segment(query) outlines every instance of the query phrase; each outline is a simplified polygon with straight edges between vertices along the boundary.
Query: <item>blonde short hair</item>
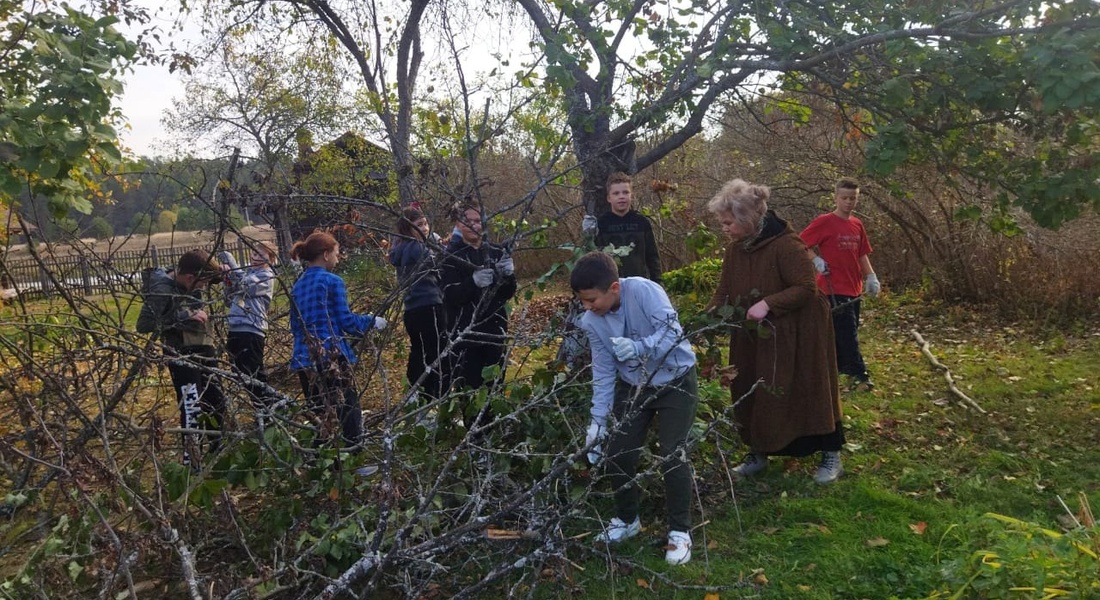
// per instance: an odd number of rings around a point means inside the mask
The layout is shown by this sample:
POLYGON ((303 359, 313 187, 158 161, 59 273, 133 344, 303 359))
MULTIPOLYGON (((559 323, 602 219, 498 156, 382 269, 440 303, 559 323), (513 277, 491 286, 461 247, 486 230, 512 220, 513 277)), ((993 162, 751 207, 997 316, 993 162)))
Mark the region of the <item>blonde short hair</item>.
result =
POLYGON ((752 184, 740 179, 734 179, 725 183, 722 187, 707 204, 707 209, 714 214, 730 214, 734 220, 743 225, 754 228, 758 225, 768 209, 767 201, 770 196, 770 190, 767 186, 752 184))

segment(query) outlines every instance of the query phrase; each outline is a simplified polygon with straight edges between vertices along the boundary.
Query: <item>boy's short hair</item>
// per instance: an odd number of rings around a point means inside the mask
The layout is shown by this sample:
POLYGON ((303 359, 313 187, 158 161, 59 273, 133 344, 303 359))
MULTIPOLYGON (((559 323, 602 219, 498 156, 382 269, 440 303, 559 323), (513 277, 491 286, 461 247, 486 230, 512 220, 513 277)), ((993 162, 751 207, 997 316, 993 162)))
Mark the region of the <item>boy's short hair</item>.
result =
POLYGON ((632 185, 632 178, 624 172, 618 171, 610 174, 605 184, 605 188, 608 189, 614 184, 619 184, 624 183, 632 185))
POLYGON ((570 277, 570 284, 574 293, 594 289, 605 292, 609 289, 611 285, 619 279, 618 270, 614 259, 608 254, 598 251, 593 251, 583 256, 576 262, 570 277))
POLYGON ((205 250, 197 249, 193 249, 183 254, 178 261, 176 269, 176 273, 180 275, 195 275, 200 279, 208 280, 212 283, 220 283, 222 278, 221 273, 221 264, 205 250))
POLYGON ((836 182, 835 187, 835 191, 838 191, 842 189, 853 189, 859 192, 860 188, 860 184, 856 179, 848 177, 842 177, 836 182))

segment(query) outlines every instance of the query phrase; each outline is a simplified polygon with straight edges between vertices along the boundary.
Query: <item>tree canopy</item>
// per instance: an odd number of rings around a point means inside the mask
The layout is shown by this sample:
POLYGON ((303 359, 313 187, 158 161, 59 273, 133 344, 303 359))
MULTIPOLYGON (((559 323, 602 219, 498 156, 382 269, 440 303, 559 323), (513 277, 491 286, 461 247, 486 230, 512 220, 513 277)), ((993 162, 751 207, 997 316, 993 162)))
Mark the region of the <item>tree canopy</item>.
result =
POLYGON ((122 90, 121 74, 138 56, 138 46, 115 30, 120 18, 112 15, 96 16, 65 5, 53 6, 0 0, 0 93, 0 200, 8 203, 23 193, 48 197, 52 212, 63 216, 70 207, 87 214, 92 208, 85 194, 94 186, 94 172, 123 161, 113 124, 120 115, 113 103, 122 90))

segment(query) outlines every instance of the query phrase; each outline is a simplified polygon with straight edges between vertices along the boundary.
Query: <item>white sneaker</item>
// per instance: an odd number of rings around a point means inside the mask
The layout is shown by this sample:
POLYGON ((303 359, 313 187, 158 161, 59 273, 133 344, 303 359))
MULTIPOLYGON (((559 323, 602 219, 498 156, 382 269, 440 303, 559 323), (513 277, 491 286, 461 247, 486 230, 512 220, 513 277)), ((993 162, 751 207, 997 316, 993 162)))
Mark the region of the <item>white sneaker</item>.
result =
POLYGON ((814 481, 819 484, 828 484, 837 480, 844 472, 840 458, 839 451, 822 452, 822 459, 820 465, 815 474, 814 481))
POLYGON ((732 470, 735 477, 742 478, 752 476, 763 471, 767 467, 769 459, 766 454, 758 453, 751 453, 745 456, 744 462, 732 470))
POLYGON ((596 541, 600 543, 615 543, 625 540, 638 534, 641 529, 639 518, 636 517, 632 523, 628 524, 616 517, 612 518, 606 529, 596 536, 596 541))
POLYGON ((678 531, 670 531, 668 539, 668 543, 666 547, 666 561, 671 565, 682 565, 688 563, 691 558, 692 541, 689 533, 678 531))

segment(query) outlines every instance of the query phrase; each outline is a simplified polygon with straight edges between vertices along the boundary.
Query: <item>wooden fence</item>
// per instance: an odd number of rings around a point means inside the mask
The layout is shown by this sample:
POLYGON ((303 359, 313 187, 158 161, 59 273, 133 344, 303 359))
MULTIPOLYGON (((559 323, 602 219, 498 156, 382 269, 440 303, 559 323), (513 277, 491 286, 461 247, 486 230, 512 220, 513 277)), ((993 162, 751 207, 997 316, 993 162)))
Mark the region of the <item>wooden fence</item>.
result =
MULTIPOLYGON (((140 289, 142 270, 147 267, 173 267, 181 255, 192 248, 171 247, 166 249, 151 245, 146 249, 135 251, 116 251, 106 255, 94 253, 63 255, 41 255, 41 262, 32 258, 0 260, 0 282, 5 297, 19 296, 28 299, 47 297, 58 293, 59 286, 74 294, 94 295, 121 291, 135 293, 140 289)), ((242 240, 225 245, 224 250, 231 252, 240 265, 248 264, 252 249, 242 240)))

